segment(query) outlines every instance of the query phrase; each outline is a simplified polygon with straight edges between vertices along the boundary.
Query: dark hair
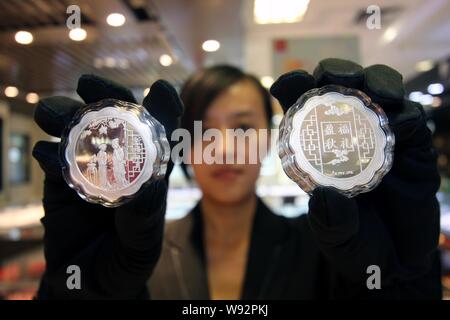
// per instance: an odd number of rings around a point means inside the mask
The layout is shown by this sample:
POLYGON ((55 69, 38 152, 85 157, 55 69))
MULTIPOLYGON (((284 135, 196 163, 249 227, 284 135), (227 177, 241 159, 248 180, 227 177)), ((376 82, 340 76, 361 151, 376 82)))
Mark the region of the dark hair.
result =
POLYGON ((273 114, 272 104, 270 95, 267 89, 261 85, 259 81, 254 75, 248 74, 237 68, 229 65, 219 65, 204 69, 198 72, 189 78, 182 88, 180 96, 185 106, 185 111, 181 121, 181 127, 188 130, 192 135, 193 129, 194 121, 202 120, 207 110, 213 101, 222 93, 231 86, 236 83, 243 80, 247 80, 254 84, 260 93, 263 99, 264 106, 269 128, 273 114))

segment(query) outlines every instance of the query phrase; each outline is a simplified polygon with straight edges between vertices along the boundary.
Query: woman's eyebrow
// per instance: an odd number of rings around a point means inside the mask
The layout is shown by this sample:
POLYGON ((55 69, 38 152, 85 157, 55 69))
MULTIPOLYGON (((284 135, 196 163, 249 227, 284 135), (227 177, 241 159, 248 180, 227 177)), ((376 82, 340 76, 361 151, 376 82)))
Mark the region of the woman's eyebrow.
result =
POLYGON ((233 119, 237 118, 250 117, 254 117, 255 115, 255 113, 251 111, 239 111, 241 112, 236 112, 229 115, 228 117, 233 119))

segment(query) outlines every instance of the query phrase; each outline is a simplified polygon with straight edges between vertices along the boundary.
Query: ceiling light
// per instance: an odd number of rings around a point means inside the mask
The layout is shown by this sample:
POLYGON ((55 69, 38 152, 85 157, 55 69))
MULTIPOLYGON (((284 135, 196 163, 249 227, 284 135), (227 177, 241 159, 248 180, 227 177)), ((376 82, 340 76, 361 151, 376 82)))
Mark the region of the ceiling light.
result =
POLYGON ((260 81, 263 86, 268 89, 271 87, 274 82, 274 79, 272 77, 268 76, 265 76, 261 78, 260 81))
POLYGON ((216 40, 208 40, 204 42, 203 41, 202 48, 203 50, 207 52, 214 52, 220 49, 220 43, 216 40))
POLYGON ((98 69, 102 68, 103 66, 103 59, 99 58, 95 58, 94 61, 94 67, 98 69))
POLYGON ((420 102, 420 99, 423 94, 421 91, 414 91, 409 94, 409 100, 416 102, 420 102))
POLYGON ((398 31, 393 27, 389 27, 384 33, 382 37, 383 37, 383 41, 386 43, 392 42, 397 36, 398 35, 398 31))
POLYGON ((81 28, 75 28, 70 31, 69 36, 73 41, 81 41, 85 40, 87 36, 87 32, 83 29, 81 28))
POLYGON ((6 86, 4 93, 7 97, 12 98, 17 97, 19 93, 19 91, 17 87, 12 86, 8 86, 7 88, 6 86))
POLYGON ((166 67, 170 66, 173 62, 173 60, 171 56, 167 54, 163 54, 162 56, 161 54, 159 61, 161 65, 166 67))
POLYGON ((279 0, 275 1, 271 0, 254 0, 254 21, 259 24, 280 23, 287 23, 300 22, 303 18, 308 8, 310 0, 279 0))
POLYGON ((27 45, 33 42, 33 36, 30 32, 24 31, 18 31, 15 35, 15 40, 20 44, 27 45))
POLYGON ((108 68, 115 68, 117 64, 117 62, 115 58, 113 57, 106 57, 104 60, 104 65, 108 68))
POLYGON ((419 72, 425 72, 431 70, 434 66, 434 64, 432 60, 425 60, 418 62, 416 65, 416 70, 419 72))
POLYGON ((423 105, 431 105, 433 102, 433 96, 428 94, 425 94, 420 97, 420 101, 419 102, 423 105))
POLYGON ((31 92, 26 95, 26 101, 31 104, 35 104, 36 103, 39 101, 39 95, 35 93, 31 92))
POLYGON ((433 95, 438 95, 443 93, 444 89, 443 85, 440 83, 431 83, 427 88, 428 93, 432 94, 433 95))
POLYGON ((123 14, 117 13, 113 13, 109 15, 108 16, 106 20, 109 25, 115 27, 119 27, 125 24, 126 20, 125 16, 123 14))

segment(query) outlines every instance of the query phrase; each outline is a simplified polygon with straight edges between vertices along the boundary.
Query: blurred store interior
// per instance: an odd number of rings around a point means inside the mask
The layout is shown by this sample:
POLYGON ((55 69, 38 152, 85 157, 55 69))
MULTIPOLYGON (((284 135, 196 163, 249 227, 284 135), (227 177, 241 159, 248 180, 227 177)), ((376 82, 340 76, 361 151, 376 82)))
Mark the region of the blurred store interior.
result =
MULTIPOLYGON (((64 95, 77 98, 75 91, 80 74, 92 73, 113 79, 131 88, 138 101, 142 100, 150 85, 159 78, 167 79, 178 88, 193 71, 201 67, 222 63, 233 64, 257 75, 268 88, 281 73, 300 68, 311 72, 319 60, 329 57, 351 59, 365 66, 377 63, 390 65, 403 73, 408 97, 424 105, 439 155, 438 161, 443 183, 438 197, 441 202, 443 285, 450 289, 450 104, 450 0, 346 0, 342 1, 306 0, 53 0, 2 0, 0 4, 0 287, 0 299, 26 299, 32 297, 45 266, 42 249, 42 228, 39 221, 44 212, 41 205, 43 175, 37 163, 31 156, 32 147, 39 140, 50 139, 33 123, 33 111, 39 98, 54 95, 64 95), (74 4, 80 9, 81 27, 68 29, 74 9, 74 4), (373 24, 373 15, 379 9, 380 25, 373 24)), ((257 191, 277 213, 288 216, 298 215, 307 210, 308 196, 285 176, 275 152, 266 159, 257 191)), ((171 177, 170 201, 167 216, 169 220, 184 216, 200 196, 199 190, 184 178, 178 166, 171 177)), ((277 127, 282 117, 281 110, 278 106, 272 123, 277 127)))

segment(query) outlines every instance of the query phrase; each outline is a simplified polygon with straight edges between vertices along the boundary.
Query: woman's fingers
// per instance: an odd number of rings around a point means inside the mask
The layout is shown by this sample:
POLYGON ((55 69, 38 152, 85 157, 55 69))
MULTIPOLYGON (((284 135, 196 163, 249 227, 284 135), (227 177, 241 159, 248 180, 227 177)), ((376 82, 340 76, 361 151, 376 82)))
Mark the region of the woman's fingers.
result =
POLYGON ((270 93, 279 101, 285 113, 295 102, 296 102, 301 95, 311 89, 315 88, 316 84, 315 80, 308 72, 301 70, 294 71, 284 74, 278 78, 276 82, 272 85, 270 89, 270 93))
POLYGON ((56 137, 60 137, 62 131, 71 120, 73 116, 84 105, 83 103, 70 98, 59 96, 55 96, 40 100, 35 110, 34 117, 35 121, 43 131, 52 136, 56 137))
POLYGON ((420 104, 406 100, 402 103, 402 107, 397 111, 387 111, 387 115, 389 120, 389 124, 395 135, 396 141, 396 145, 404 147, 412 147, 423 146, 427 147, 431 146, 431 135, 427 127, 424 114, 420 104))
POLYGON ((362 89, 364 81, 364 70, 360 65, 355 63, 351 61, 340 59, 332 58, 328 58, 330 59, 325 59, 319 62, 318 66, 315 69, 313 74, 316 80, 318 88, 328 84, 341 85, 349 88, 362 89))
POLYGON ((164 80, 157 80, 151 87, 148 95, 144 99, 143 104, 150 114, 160 122, 164 126, 169 143, 171 143, 171 138, 172 133, 179 125, 179 120, 184 111, 183 105, 174 87, 168 82, 164 80))
MULTIPOLYGON (((42 130, 51 135, 56 137, 60 137, 62 131, 70 122, 74 114, 86 104, 67 97, 54 96, 40 100, 36 108, 34 116, 36 122, 42 130)), ((110 80, 93 75, 82 75, 79 80, 77 91, 81 98, 87 103, 92 103, 107 98, 116 99, 136 103, 136 101, 130 90, 110 80)))
POLYGON ((131 91, 127 88, 115 82, 105 78, 100 77, 95 75, 88 74, 80 76, 78 83, 77 92, 86 104, 93 103, 107 98, 120 100, 129 102, 136 103, 136 101, 131 91))
POLYGON ((399 72, 385 65, 378 64, 365 68, 364 71, 365 76, 364 81, 364 87, 363 91, 370 96, 373 101, 381 106, 386 112, 393 111, 398 111, 402 108, 405 93, 402 76, 399 72))
MULTIPOLYGON (((175 89, 171 84, 164 80, 158 80, 151 86, 149 94, 144 99, 143 104, 150 114, 158 120, 164 127, 166 132, 166 136, 171 148, 173 148, 175 142, 171 140, 172 132, 179 127, 179 122, 184 110, 183 105, 175 89)), ((173 167, 173 163, 169 160, 166 173, 166 178, 168 178, 173 167)))
POLYGON ((59 143, 44 141, 38 141, 33 149, 33 156, 38 162, 45 174, 44 189, 44 205, 47 209, 51 208, 56 209, 54 208, 68 207, 74 205, 78 205, 82 204, 84 206, 86 202, 79 197, 74 190, 69 187, 63 178, 59 158, 59 143))
MULTIPOLYGON (((168 82, 164 80, 158 80, 152 85, 148 94, 144 99, 143 104, 154 117, 165 126, 172 126, 175 120, 182 116, 184 109, 183 105, 174 87, 168 82)), ((171 128, 165 128, 168 130, 171 128)))
POLYGON ((35 145, 32 152, 33 156, 38 162, 40 166, 45 173, 46 177, 56 181, 63 181, 62 178, 61 168, 58 153, 59 147, 59 143, 52 142, 46 141, 38 141, 35 145))

